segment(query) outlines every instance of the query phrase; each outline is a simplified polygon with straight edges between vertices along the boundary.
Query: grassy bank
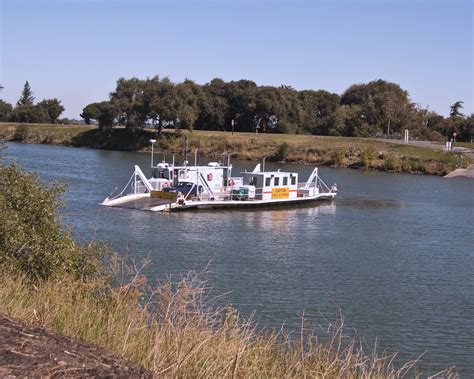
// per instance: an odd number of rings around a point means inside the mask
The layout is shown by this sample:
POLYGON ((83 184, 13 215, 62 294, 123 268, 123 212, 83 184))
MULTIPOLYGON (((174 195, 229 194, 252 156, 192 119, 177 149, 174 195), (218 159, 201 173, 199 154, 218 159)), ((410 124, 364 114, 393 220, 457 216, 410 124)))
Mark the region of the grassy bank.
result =
POLYGON ((158 149, 179 154, 183 151, 185 136, 187 139, 189 148, 199 147, 200 155, 211 158, 220 159, 228 153, 237 159, 260 160, 264 158, 276 161, 378 170, 393 172, 418 173, 437 175, 444 175, 461 166, 467 166, 470 162, 469 158, 459 159, 454 154, 435 149, 395 144, 377 140, 358 138, 313 136, 303 135, 288 135, 237 133, 233 135, 227 132, 197 131, 191 132, 183 131, 177 132, 167 131, 158 137, 154 131, 148 130, 131 131, 126 129, 99 130, 89 126, 79 126, 12 124, 0 124, 0 133, 6 140, 33 143, 61 144, 82 147, 129 151, 147 151, 149 147, 149 138, 156 138, 158 149))
POLYGON ((117 353, 157 374, 178 377, 367 377, 393 378, 416 374, 414 361, 397 367, 392 361, 393 355, 381 354, 365 348, 343 332, 342 322, 326 326, 319 334, 317 338, 313 331, 303 329, 293 335, 287 334, 282 330, 277 333, 264 334, 256 331, 255 324, 241 318, 232 308, 218 308, 209 306, 204 285, 191 277, 175 284, 167 283, 160 285, 150 292, 145 290, 144 280, 138 276, 120 286, 110 287, 99 281, 85 282, 67 277, 42 282, 34 287, 24 278, 5 275, 0 279, 0 311, 31 324, 43 326, 48 330, 83 340, 117 353))

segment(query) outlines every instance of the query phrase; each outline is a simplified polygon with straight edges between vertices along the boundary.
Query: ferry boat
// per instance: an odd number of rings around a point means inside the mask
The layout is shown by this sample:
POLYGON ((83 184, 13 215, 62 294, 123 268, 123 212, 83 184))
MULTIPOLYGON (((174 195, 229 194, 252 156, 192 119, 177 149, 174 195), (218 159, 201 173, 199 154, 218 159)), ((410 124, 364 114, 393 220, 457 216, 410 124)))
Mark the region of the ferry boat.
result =
POLYGON ((100 204, 107 206, 145 210, 159 212, 199 209, 254 207, 303 203, 321 200, 331 200, 337 196, 337 187, 335 183, 330 189, 319 175, 317 166, 314 168, 307 182, 300 184, 297 172, 267 171, 258 163, 252 172, 242 172, 240 176, 232 177, 232 166, 229 160, 227 166, 217 162, 211 162, 206 165, 198 165, 188 166, 187 161, 180 165, 174 165, 174 156, 171 164, 164 161, 154 166, 152 161, 153 174, 151 178, 147 178, 139 166, 135 165, 133 173, 124 189, 115 196, 110 195, 100 204))

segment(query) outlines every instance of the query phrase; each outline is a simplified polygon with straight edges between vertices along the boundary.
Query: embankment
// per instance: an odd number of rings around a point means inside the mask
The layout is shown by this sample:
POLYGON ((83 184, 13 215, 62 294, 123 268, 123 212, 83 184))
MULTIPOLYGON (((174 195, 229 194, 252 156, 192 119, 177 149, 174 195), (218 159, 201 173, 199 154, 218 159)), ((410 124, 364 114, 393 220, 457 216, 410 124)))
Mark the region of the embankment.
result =
POLYGON ((457 168, 468 166, 473 161, 468 157, 461 158, 438 149, 392 143, 374 139, 301 135, 289 135, 238 133, 207 131, 165 131, 160 137, 153 130, 140 130, 134 131, 122 128, 100 130, 91 126, 26 124, 0 123, 0 136, 6 140, 30 143, 58 144, 71 146, 124 151, 148 151, 150 147, 149 141, 152 137, 157 140, 156 145, 158 149, 171 153, 182 153, 186 142, 189 149, 199 148, 200 155, 210 158, 221 159, 229 153, 235 159, 259 160, 263 159, 293 163, 324 165, 395 172, 440 175, 445 175, 457 168))

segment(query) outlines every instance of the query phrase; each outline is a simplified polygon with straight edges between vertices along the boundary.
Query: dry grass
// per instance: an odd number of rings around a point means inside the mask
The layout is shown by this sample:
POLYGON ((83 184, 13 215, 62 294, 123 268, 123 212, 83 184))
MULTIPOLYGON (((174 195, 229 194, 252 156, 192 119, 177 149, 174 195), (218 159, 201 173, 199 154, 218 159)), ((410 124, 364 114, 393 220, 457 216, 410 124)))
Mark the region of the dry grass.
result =
MULTIPOLYGON (((252 321, 242 319, 233 308, 218 308, 212 299, 208 299, 205 284, 192 274, 177 283, 163 283, 152 289, 140 275, 140 269, 128 270, 124 276, 124 263, 116 259, 114 267, 123 273, 117 276, 128 280, 113 286, 102 280, 86 283, 68 277, 45 282, 32 287, 25 278, 2 275, 0 282, 0 311, 30 323, 43 326, 50 330, 78 338, 109 349, 150 369, 160 376, 201 377, 333 377, 395 378, 416 375, 416 360, 396 368, 394 362, 395 355, 378 354, 375 350, 366 352, 360 343, 343 335, 343 321, 328 325, 320 340, 312 332, 305 330, 303 321, 299 338, 291 337, 282 330, 278 333, 264 334, 257 331, 252 321)), ((454 377, 454 372, 446 371, 442 375, 454 377)))

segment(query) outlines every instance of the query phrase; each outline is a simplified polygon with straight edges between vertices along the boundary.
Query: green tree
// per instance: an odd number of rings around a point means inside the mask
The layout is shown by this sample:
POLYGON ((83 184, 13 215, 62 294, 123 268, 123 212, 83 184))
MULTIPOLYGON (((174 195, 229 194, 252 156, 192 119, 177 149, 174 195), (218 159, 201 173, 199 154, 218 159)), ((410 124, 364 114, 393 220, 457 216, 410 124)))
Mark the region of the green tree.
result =
POLYGON ((144 93, 145 91, 146 81, 135 78, 128 79, 120 78, 117 82, 116 90, 110 94, 110 101, 114 108, 118 113, 119 121, 124 123, 127 128, 137 128, 143 126, 148 116, 148 110, 146 106, 144 93))
POLYGON ((399 132, 406 126, 413 112, 414 106, 409 99, 408 92, 400 88, 398 84, 393 83, 382 80, 378 80, 363 84, 356 84, 349 87, 342 95, 341 100, 342 105, 359 105, 361 110, 360 116, 367 125, 374 131, 378 130, 381 132, 385 131, 388 135, 394 132, 399 132))
POLYGON ((192 130, 198 117, 199 111, 198 107, 202 97, 203 93, 200 86, 190 80, 186 80, 182 83, 176 85, 176 94, 178 101, 176 118, 174 122, 176 128, 178 127, 185 129, 192 130))
POLYGON ((460 109, 463 109, 463 101, 456 101, 450 108, 450 114, 449 112, 450 117, 462 117, 463 115, 460 111, 460 109))
POLYGON ((41 107, 34 105, 19 105, 14 108, 9 119, 13 122, 24 123, 49 123, 49 116, 45 109, 41 107))
POLYGON ((273 131, 277 129, 286 112, 286 103, 282 91, 274 87, 267 86, 263 87, 258 87, 256 92, 255 103, 255 124, 262 132, 273 131))
POLYGON ((53 98, 55 99, 47 99, 43 100, 36 105, 38 107, 43 109, 47 114, 49 119, 48 122, 52 123, 52 124, 56 123, 59 117, 65 109, 62 105, 59 99, 53 98))
POLYGON ((100 113, 98 108, 97 105, 99 103, 91 103, 84 107, 82 112, 80 115, 84 120, 87 125, 91 125, 93 121, 98 119, 100 113))
POLYGON ((154 127, 158 127, 158 132, 161 133, 163 127, 167 125, 174 125, 178 117, 179 105, 179 101, 175 85, 174 85, 168 77, 161 79, 157 76, 150 79, 147 79, 144 94, 144 108, 146 112, 146 119, 151 120, 154 127))
POLYGON ((232 119, 234 119, 236 123, 235 131, 254 131, 255 127, 255 122, 254 115, 255 117, 256 98, 257 86, 255 82, 247 80, 241 80, 237 81, 233 81, 225 84, 225 91, 224 89, 225 97, 229 105, 229 110, 226 117, 225 125, 230 125, 232 119))
POLYGON ((118 113, 113 104, 108 101, 103 101, 105 102, 100 102, 88 104, 80 115, 85 121, 89 126, 93 120, 97 121, 99 125, 99 128, 112 128, 118 113))
POLYGON ((333 134, 331 130, 332 122, 334 114, 339 106, 340 100, 340 96, 323 90, 317 91, 309 90, 299 91, 298 96, 301 102, 301 106, 303 110, 303 121, 302 125, 304 130, 309 133, 326 135, 333 134))
POLYGON ((21 96, 17 103, 17 106, 24 105, 30 106, 33 105, 34 101, 35 98, 28 81, 26 81, 23 88, 21 96))
POLYGON ((198 110, 199 110, 198 117, 195 123, 195 128, 203 130, 219 130, 224 131, 227 129, 226 120, 230 120, 232 117, 228 116, 230 107, 225 94, 226 83, 222 79, 216 78, 202 87, 202 94, 199 99, 198 110))
POLYGON ((472 142, 472 139, 474 135, 474 113, 473 113, 469 116, 464 118, 459 128, 460 135, 458 140, 468 142, 472 142))
POLYGON ((5 121, 3 122, 9 121, 13 109, 12 105, 0 99, 0 121, 5 121))

